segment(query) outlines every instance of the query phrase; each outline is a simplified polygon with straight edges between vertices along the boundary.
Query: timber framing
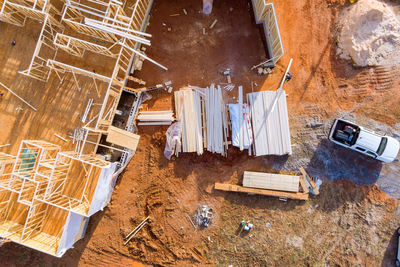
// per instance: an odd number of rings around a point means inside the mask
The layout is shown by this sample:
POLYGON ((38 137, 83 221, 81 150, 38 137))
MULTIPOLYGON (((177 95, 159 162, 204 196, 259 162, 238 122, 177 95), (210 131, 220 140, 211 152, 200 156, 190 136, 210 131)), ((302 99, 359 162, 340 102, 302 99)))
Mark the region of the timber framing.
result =
MULTIPOLYGON (((63 90, 63 84, 66 79, 72 80, 79 92, 85 93, 89 91, 95 92, 98 96, 85 112, 85 119, 82 126, 84 132, 83 138, 76 142, 80 157, 84 153, 96 153, 91 148, 97 148, 98 144, 85 148, 86 142, 85 137, 88 133, 99 136, 106 133, 111 125, 123 90, 127 82, 127 78, 132 71, 132 64, 135 56, 139 56, 166 70, 168 69, 147 56, 139 50, 142 45, 152 45, 148 39, 152 36, 144 32, 153 0, 135 0, 131 3, 118 1, 82 0, 78 1, 70 0, 65 1, 55 0, 50 5, 50 0, 0 0, 0 17, 3 21, 19 26, 24 26, 27 19, 34 19, 43 24, 40 33, 30 64, 27 69, 18 72, 21 74, 45 82, 49 82, 49 78, 52 73, 61 81, 59 90, 63 90), (82 68, 79 64, 85 64, 85 56, 89 52, 101 57, 105 57, 112 61, 112 69, 105 73, 100 73, 82 68), (81 58, 81 62, 71 64, 67 54, 81 58), (54 7, 62 7, 61 11, 54 7)), ((100 138, 96 138, 96 142, 100 142, 100 138)), ((93 68, 97 66, 88 66, 93 68)))
POLYGON ((20 148, 17 156, 0 153, 0 237, 9 239, 15 242, 58 257, 66 251, 59 247, 61 240, 67 233, 66 228, 70 217, 72 213, 83 217, 91 215, 99 209, 93 207, 92 202, 98 191, 97 184, 103 175, 103 170, 110 167, 111 163, 103 160, 93 155, 83 155, 79 157, 78 153, 72 151, 68 152, 61 152, 59 146, 41 140, 26 140, 21 142, 20 148))

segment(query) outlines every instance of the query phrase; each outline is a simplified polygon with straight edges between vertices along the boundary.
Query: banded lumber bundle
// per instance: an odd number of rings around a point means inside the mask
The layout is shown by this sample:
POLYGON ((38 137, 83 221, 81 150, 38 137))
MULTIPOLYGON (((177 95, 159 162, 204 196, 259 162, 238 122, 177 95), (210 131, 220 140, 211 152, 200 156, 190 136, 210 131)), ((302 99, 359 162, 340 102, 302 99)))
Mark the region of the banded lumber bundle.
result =
POLYGON ((278 89, 278 91, 267 91, 257 92, 246 94, 250 104, 250 108, 254 138, 254 156, 271 155, 284 155, 292 153, 290 135, 288 115, 286 99, 286 93, 282 89, 281 93, 278 89))
POLYGON ((199 93, 190 89, 182 89, 175 92, 175 105, 177 120, 181 121, 182 129, 182 152, 195 152, 199 155, 203 154, 203 144, 202 121, 202 116, 201 99, 199 93))
POLYGON ((138 125, 171 125, 174 120, 175 120, 173 116, 173 112, 172 110, 169 110, 165 111, 141 111, 138 116, 137 120, 139 121, 138 125))
POLYGON ((206 118, 207 150, 214 153, 218 153, 224 156, 227 156, 228 144, 227 138, 228 134, 228 124, 225 105, 223 100, 220 85, 216 89, 213 83, 207 91, 206 89, 205 106, 206 118))

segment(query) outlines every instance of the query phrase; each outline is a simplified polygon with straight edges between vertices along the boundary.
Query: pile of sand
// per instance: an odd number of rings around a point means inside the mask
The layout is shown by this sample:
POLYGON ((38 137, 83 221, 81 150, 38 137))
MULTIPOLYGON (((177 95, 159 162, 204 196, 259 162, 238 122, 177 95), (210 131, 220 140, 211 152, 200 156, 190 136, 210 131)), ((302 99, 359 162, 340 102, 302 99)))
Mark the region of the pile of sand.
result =
POLYGON ((400 63, 400 22, 398 18, 391 7, 377 0, 361 0, 344 10, 339 18, 340 30, 338 46, 338 53, 342 59, 352 59, 356 65, 361 66, 394 65, 400 63))

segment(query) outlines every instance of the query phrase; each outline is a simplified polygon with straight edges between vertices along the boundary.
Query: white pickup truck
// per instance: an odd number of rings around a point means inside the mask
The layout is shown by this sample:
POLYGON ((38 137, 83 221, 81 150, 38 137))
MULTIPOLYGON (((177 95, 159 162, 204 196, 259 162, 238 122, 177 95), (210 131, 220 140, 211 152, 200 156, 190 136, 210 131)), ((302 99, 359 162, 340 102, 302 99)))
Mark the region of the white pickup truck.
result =
POLYGON ((386 136, 381 136, 373 132, 351 122, 339 119, 336 119, 331 128, 328 139, 337 144, 351 149, 367 155, 384 162, 391 162, 395 160, 399 151, 400 145, 398 141, 392 137, 386 136))

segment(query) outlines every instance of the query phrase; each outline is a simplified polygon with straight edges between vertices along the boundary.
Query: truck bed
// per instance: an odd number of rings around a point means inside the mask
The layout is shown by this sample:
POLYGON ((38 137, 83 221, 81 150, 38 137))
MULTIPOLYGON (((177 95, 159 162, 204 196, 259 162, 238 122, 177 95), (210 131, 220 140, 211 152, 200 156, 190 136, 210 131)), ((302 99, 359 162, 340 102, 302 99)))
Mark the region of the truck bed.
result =
POLYGON ((354 145, 358 137, 360 131, 360 127, 352 123, 338 119, 337 120, 336 125, 335 125, 333 129, 331 129, 330 134, 331 137, 336 141, 347 145, 350 146, 354 145), (347 133, 343 133, 344 129, 346 126, 350 126, 356 130, 356 131, 352 139, 348 142, 343 140, 340 136, 345 136, 346 134, 347 133))

